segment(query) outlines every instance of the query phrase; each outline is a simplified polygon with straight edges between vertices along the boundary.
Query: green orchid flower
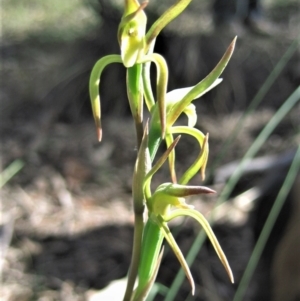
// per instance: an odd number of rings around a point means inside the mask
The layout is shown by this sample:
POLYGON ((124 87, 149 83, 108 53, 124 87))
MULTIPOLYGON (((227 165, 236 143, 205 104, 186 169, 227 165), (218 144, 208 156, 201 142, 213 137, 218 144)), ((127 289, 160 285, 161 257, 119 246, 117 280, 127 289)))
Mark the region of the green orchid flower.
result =
MULTIPOLYGON (((164 27, 182 12, 192 0, 179 0, 164 13, 151 27, 146 34, 146 27, 147 19, 143 9, 148 5, 148 1, 141 4, 136 0, 125 0, 125 6, 124 13, 118 29, 118 39, 121 51, 121 55, 109 55, 104 57, 97 61, 92 70, 90 78, 89 87, 91 101, 93 114, 96 126, 98 140, 101 141, 102 137, 101 114, 101 110, 99 90, 100 86, 100 78, 103 71, 106 66, 113 63, 122 63, 127 69, 127 90, 131 111, 135 121, 138 136, 142 137, 142 117, 143 97, 145 97, 146 104, 150 112, 155 102, 152 92, 149 73, 151 63, 155 63, 157 70, 156 101, 159 107, 159 113, 161 129, 161 137, 164 138, 166 125, 166 107, 165 100, 168 78, 168 70, 166 62, 162 56, 153 52, 156 37, 164 27)), ((140 144, 140 139, 137 143, 140 144)))
MULTIPOLYGON (((189 216, 193 218, 203 227, 216 251, 217 255, 224 266, 228 274, 231 281, 233 282, 233 275, 225 255, 218 241, 205 217, 199 212, 193 209, 193 206, 187 204, 184 197, 201 194, 210 194, 215 192, 211 189, 204 186, 193 186, 170 183, 160 184, 153 194, 151 192, 151 180, 154 174, 159 170, 175 147, 181 137, 179 135, 162 156, 147 173, 144 178, 142 192, 140 187, 141 181, 139 181, 136 187, 139 194, 144 193, 144 197, 148 210, 148 220, 144 230, 143 239, 138 276, 138 285, 135 291, 133 300, 143 300, 155 280, 161 258, 160 250, 164 239, 167 241, 180 263, 190 283, 193 295, 195 290, 194 282, 188 265, 180 249, 171 233, 167 223, 177 217, 184 216, 189 216)), ((148 133, 146 128, 138 159, 144 165, 151 165, 150 155, 147 145, 148 133)))

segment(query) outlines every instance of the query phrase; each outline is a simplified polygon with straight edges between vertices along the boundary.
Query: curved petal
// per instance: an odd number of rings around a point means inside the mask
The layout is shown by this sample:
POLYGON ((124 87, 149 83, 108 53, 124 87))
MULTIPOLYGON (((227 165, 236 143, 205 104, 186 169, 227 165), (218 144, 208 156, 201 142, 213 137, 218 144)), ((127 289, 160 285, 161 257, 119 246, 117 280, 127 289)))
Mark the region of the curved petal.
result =
POLYGON ((188 127, 194 127, 196 124, 197 120, 197 116, 196 109, 195 105, 191 104, 187 106, 183 111, 183 113, 185 113, 187 115, 188 119, 188 127))
POLYGON ((148 45, 151 45, 152 41, 157 37, 160 32, 164 27, 181 13, 189 4, 192 0, 179 0, 173 5, 164 12, 155 22, 148 31, 146 35, 146 48, 151 47, 148 45))
POLYGON ((159 110, 159 114, 161 126, 161 137, 163 138, 165 137, 166 125, 166 95, 168 80, 168 69, 167 64, 164 58, 160 55, 156 53, 152 53, 152 54, 147 55, 142 58, 137 62, 140 63, 146 63, 150 61, 154 62, 156 66, 157 70, 157 84, 156 82, 157 87, 156 91, 157 97, 157 103, 159 110))
MULTIPOLYGON (((171 177, 173 183, 177 183, 177 180, 175 168, 175 152, 174 148, 173 148, 170 153, 168 157, 170 173, 171 177)), ((170 146, 173 142, 173 135, 171 134, 166 134, 166 136, 165 138, 167 147, 171 147, 170 146)))
POLYGON ((100 97, 99 93, 100 79, 103 69, 108 65, 112 63, 122 63, 122 60, 120 55, 108 55, 104 57, 97 61, 93 68, 90 76, 89 85, 89 92, 91 100, 93 115, 96 125, 98 140, 101 141, 102 137, 101 118, 101 114, 100 97))
POLYGON ((185 259, 170 230, 168 226, 164 221, 164 219, 160 216, 158 217, 160 228, 164 236, 172 250, 176 256, 181 265, 181 266, 185 273, 188 279, 191 286, 192 294, 193 296, 195 291, 195 286, 193 278, 188 265, 185 259))
POLYGON ((183 97, 181 101, 175 104, 172 110, 170 118, 170 124, 174 124, 174 123, 186 107, 186 106, 190 104, 193 99, 197 96, 199 97, 204 94, 215 86, 219 83, 219 77, 224 70, 228 63, 233 53, 236 41, 236 36, 227 49, 225 53, 217 65, 202 81, 195 85, 193 89, 183 97))
POLYGON ((215 235, 208 222, 203 215, 199 212, 193 209, 177 209, 173 211, 167 216, 164 216, 164 221, 168 222, 175 218, 179 216, 189 216, 193 218, 198 221, 198 222, 203 228, 211 242, 220 260, 225 268, 226 271, 232 283, 234 282, 234 277, 226 257, 215 235))
POLYGON ((205 175, 205 170, 208 158, 208 133, 206 136, 200 131, 198 129, 192 128, 185 126, 175 126, 177 127, 172 127, 168 129, 168 132, 175 134, 175 133, 188 134, 196 138, 199 143, 201 150, 198 156, 194 162, 188 169, 180 179, 179 182, 181 184, 187 184, 190 180, 199 170, 200 168, 201 172, 201 176, 204 181, 205 175))

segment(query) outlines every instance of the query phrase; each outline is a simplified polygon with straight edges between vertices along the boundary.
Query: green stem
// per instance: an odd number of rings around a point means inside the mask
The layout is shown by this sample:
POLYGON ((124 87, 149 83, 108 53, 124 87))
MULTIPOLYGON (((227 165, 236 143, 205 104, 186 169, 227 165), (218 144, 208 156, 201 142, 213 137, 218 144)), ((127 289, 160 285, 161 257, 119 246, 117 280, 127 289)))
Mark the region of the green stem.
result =
POLYGON ((145 225, 142 246, 141 256, 140 260, 140 264, 138 274, 139 283, 138 284, 135 295, 138 296, 145 292, 145 288, 146 288, 153 277, 153 275, 157 266, 157 263, 164 236, 157 223, 150 217, 145 225))
MULTIPOLYGON (((137 276, 140 259, 142 240, 144 225, 144 221, 143 217, 144 209, 142 188, 137 187, 133 187, 133 191, 134 213, 135 217, 134 226, 134 233, 132 257, 129 272, 127 285, 123 301, 130 301, 137 276)), ((144 150, 146 146, 142 147, 143 137, 143 97, 142 72, 142 64, 137 64, 132 67, 127 69, 127 93, 132 114, 134 118, 136 130, 137 144, 139 152, 144 150)), ((137 162, 138 175, 134 174, 133 177, 133 183, 137 182, 137 178, 142 178, 147 171, 148 170, 144 170, 145 166, 142 162, 137 162)), ((137 185, 142 187, 142 184, 137 185)), ((147 139, 145 143, 147 144, 147 139)), ((144 157, 145 161, 146 157, 144 157)))
POLYGON ((128 280, 125 294, 123 300, 124 301, 130 301, 134 287, 134 286, 138 271, 140 259, 140 254, 142 246, 142 238, 144 226, 143 214, 135 214, 134 232, 133 247, 132 255, 131 259, 131 263, 128 275, 128 280))
POLYGON ((135 122, 137 140, 138 149, 141 143, 143 135, 143 95, 142 72, 142 64, 137 64, 127 69, 127 93, 129 101, 131 112, 135 122))

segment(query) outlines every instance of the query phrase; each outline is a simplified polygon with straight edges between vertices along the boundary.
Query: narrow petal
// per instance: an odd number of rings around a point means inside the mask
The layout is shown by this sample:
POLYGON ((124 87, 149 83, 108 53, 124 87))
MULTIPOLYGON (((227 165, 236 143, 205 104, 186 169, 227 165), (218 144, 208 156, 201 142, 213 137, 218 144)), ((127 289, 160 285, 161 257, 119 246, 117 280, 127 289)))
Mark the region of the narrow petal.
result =
POLYGON ((222 73, 227 65, 231 57, 234 50, 236 41, 236 36, 227 49, 225 53, 215 68, 211 71, 209 75, 208 75, 191 90, 179 103, 175 104, 172 110, 169 122, 173 125, 179 116, 183 111, 191 102, 196 96, 200 97, 208 91, 218 83, 219 77, 222 73))
POLYGON ((171 232, 168 226, 165 222, 162 221, 165 220, 161 217, 158 217, 160 220, 161 229, 163 233, 164 237, 167 241, 177 258, 180 263, 181 267, 182 267, 191 286, 192 294, 193 296, 195 292, 195 286, 193 278, 188 265, 184 257, 171 232))
POLYGON ((165 100, 166 95, 168 80, 168 69, 167 64, 164 58, 160 55, 156 53, 152 53, 144 57, 137 62, 140 63, 146 63, 150 61, 154 62, 156 66, 157 70, 157 87, 156 91, 157 97, 157 102, 159 110, 159 114, 161 126, 161 136, 164 140, 166 128, 166 98, 165 100))
POLYGON ((177 144, 180 138, 180 136, 178 136, 173 142, 170 146, 165 152, 158 160, 154 165, 152 168, 145 177, 144 180, 144 186, 146 198, 151 198, 150 185, 152 177, 164 163, 168 157, 170 153, 174 148, 177 144))
POLYGON ((155 22, 148 31, 146 37, 146 44, 147 48, 151 46, 152 41, 157 37, 160 32, 164 27, 181 13, 189 4, 192 0, 179 0, 162 14, 155 22))
POLYGON ((172 127, 167 131, 173 134, 175 133, 188 134, 196 138, 199 143, 200 148, 201 150, 195 161, 193 163, 183 175, 180 179, 179 182, 181 184, 187 184, 194 175, 201 169, 201 176, 203 180, 205 176, 205 170, 208 158, 208 135, 205 136, 202 132, 197 129, 188 127, 186 126, 174 126, 176 127, 172 127))
MULTIPOLYGON (((170 173, 171 177, 173 183, 177 183, 177 180, 175 168, 175 149, 173 148, 168 157, 170 173)), ((167 147, 169 147, 173 142, 173 135, 171 134, 166 134, 166 136, 165 138, 167 147)))
POLYGON ((207 133, 205 137, 204 144, 203 142, 202 150, 199 156, 199 161, 203 160, 202 163, 203 161, 200 171, 201 169, 201 175, 203 182, 205 179, 205 174, 208 158, 209 149, 208 144, 208 140, 209 134, 207 133))
POLYGON ((177 209, 173 211, 167 216, 164 216, 164 220, 167 222, 179 216, 189 216, 193 218, 199 222, 199 223, 203 228, 211 242, 220 260, 225 268, 226 271, 232 283, 234 282, 234 277, 226 257, 215 235, 208 222, 203 215, 199 212, 195 210, 191 209, 177 209))
POLYGON ((98 140, 101 141, 102 139, 101 115, 100 97, 99 92, 100 83, 100 79, 103 69, 108 65, 112 63, 122 63, 121 56, 119 55, 109 55, 104 57, 97 61, 92 70, 89 83, 89 90, 92 108, 94 120, 96 125, 98 140))
MULTIPOLYGON (((191 87, 182 88, 173 90, 168 92, 166 98, 167 102, 174 103, 174 104, 178 102, 183 98, 192 90, 196 87, 195 86, 191 86, 191 87)), ((215 87, 222 82, 222 78, 217 78, 214 83, 210 86, 209 85, 209 89, 205 90, 207 92, 214 88, 215 87)), ((202 90, 201 93, 199 90, 199 94, 195 94, 194 98, 192 100, 196 99, 203 95, 203 94, 202 90)))

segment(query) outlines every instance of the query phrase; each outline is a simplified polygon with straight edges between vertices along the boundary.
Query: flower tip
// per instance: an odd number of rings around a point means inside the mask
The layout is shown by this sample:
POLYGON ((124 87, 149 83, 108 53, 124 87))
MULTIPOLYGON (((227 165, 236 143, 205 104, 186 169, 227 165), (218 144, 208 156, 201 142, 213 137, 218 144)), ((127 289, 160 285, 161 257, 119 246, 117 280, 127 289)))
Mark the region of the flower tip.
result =
POLYGON ((206 193, 208 194, 212 194, 216 193, 216 191, 212 189, 208 188, 208 189, 206 193))
POLYGON ((235 36, 229 47, 230 47, 231 51, 230 50, 231 54, 234 50, 236 44, 237 38, 237 36, 235 36))
POLYGON ((95 121, 96 125, 96 128, 97 138, 100 143, 102 139, 102 131, 101 120, 97 119, 95 120, 96 122, 95 121))
POLYGON ((194 285, 191 289, 191 293, 193 297, 195 294, 195 287, 194 285))
POLYGON ((233 285, 234 282, 234 278, 233 273, 229 265, 228 266, 226 269, 227 272, 230 280, 233 285))
POLYGON ((99 142, 101 142, 102 138, 102 129, 101 128, 97 128, 97 137, 99 142))

